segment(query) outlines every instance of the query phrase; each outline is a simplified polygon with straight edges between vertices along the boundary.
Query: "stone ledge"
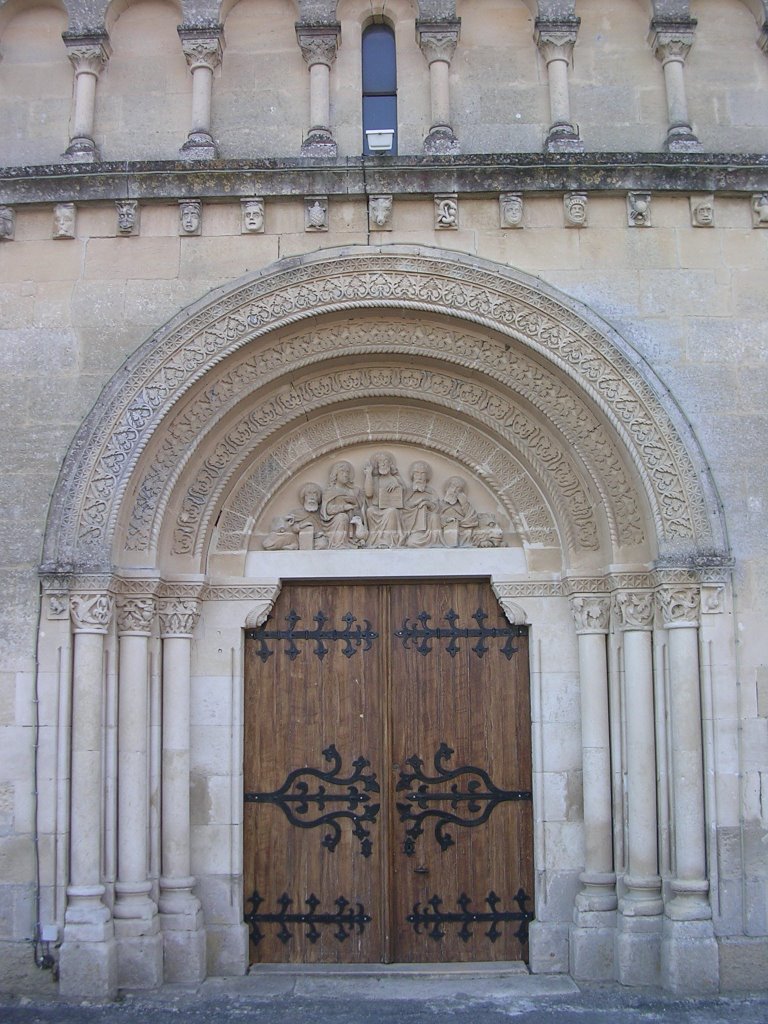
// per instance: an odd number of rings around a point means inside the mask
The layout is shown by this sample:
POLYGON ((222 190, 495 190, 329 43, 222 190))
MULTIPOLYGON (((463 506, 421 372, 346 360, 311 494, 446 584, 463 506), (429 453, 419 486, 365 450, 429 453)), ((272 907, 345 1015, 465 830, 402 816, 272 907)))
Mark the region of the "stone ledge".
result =
POLYGON ((537 153, 351 158, 344 160, 296 158, 252 160, 210 160, 201 166, 179 161, 130 161, 77 164, 68 163, 0 168, 0 204, 19 205, 46 203, 100 201, 131 198, 147 201, 186 197, 223 201, 256 194, 271 198, 305 195, 360 196, 375 194, 430 195, 443 192, 479 195, 513 191, 561 193, 565 191, 620 192, 637 189, 654 192, 702 191, 716 193, 750 193, 768 190, 768 154, 634 153, 537 153))

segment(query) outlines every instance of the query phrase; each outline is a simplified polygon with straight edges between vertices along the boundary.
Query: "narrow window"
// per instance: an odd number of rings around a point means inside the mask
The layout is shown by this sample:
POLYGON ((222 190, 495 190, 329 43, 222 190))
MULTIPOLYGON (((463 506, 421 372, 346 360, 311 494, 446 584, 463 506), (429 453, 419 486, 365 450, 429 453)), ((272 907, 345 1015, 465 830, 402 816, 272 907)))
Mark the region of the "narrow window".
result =
POLYGON ((395 39, 393 30, 384 24, 373 24, 364 31, 362 39, 363 121, 363 152, 366 156, 376 152, 387 152, 394 155, 397 151, 397 83, 395 39), (366 132, 373 130, 389 130, 394 132, 391 148, 386 150, 370 148, 366 132))

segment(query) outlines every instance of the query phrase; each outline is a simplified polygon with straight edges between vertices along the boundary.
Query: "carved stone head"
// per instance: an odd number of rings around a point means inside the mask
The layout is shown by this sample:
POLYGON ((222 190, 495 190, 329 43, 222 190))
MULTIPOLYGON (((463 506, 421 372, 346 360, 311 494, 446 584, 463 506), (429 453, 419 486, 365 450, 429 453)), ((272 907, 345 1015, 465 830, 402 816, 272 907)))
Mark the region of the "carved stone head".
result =
POLYGON ((137 233, 138 229, 138 202, 135 200, 118 200, 116 203, 118 232, 123 235, 128 235, 137 233))
POLYGON ((431 479, 432 474, 432 470, 429 464, 423 460, 418 460, 410 465, 410 475, 412 486, 414 490, 424 490, 431 479))
POLYGON ((333 464, 329 473, 329 486, 333 487, 338 485, 347 486, 353 482, 354 478, 354 469, 351 463, 345 460, 343 460, 333 464))
POLYGON ((15 232, 15 212, 11 207, 5 206, 0 206, 0 240, 13 240, 15 232))
POLYGON ((299 497, 303 507, 308 512, 315 512, 319 510, 321 506, 323 494, 321 486, 313 482, 308 482, 301 487, 299 497))
POLYGON ((74 203, 59 203, 54 206, 53 217, 53 239, 71 239, 75 237, 75 225, 76 209, 74 203))
POLYGON ((393 205, 393 198, 390 194, 383 196, 371 196, 369 200, 369 224, 371 228, 380 230, 391 228, 391 220, 393 205))
POLYGON ((521 194, 517 193, 506 193, 499 196, 500 216, 500 226, 503 228, 518 228, 522 227, 523 212, 523 198, 521 194))
POLYGON ((201 232, 202 210, 202 204, 200 200, 195 199, 193 200, 179 200, 180 220, 180 234, 185 235, 199 235, 201 232))
POLYGON ((582 227, 586 225, 587 221, 587 206, 588 198, 585 193, 580 193, 572 192, 565 195, 563 200, 566 226, 582 227))
POLYGON ((692 226, 697 227, 714 227, 714 195, 708 195, 706 196, 692 196, 690 200, 691 218, 692 226))
POLYGON ((264 231, 265 216, 264 205, 264 199, 260 197, 256 197, 241 200, 241 233, 259 233, 264 231))

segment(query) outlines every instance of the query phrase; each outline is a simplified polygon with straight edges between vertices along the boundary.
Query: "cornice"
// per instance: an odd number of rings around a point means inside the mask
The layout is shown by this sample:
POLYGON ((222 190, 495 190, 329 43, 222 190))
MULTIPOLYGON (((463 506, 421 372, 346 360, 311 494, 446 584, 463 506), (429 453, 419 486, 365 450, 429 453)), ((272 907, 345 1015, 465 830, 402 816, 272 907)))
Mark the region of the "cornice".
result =
POLYGON ((534 153, 466 155, 327 158, 279 158, 259 160, 212 160, 203 169, 178 161, 133 161, 0 167, 0 203, 9 205, 137 199, 143 202, 189 197, 220 200, 258 195, 268 197, 323 194, 332 195, 425 194, 453 192, 469 195, 515 192, 558 193, 576 191, 588 193, 638 191, 657 193, 696 192, 743 194, 768 191, 768 154, 698 153, 534 153))

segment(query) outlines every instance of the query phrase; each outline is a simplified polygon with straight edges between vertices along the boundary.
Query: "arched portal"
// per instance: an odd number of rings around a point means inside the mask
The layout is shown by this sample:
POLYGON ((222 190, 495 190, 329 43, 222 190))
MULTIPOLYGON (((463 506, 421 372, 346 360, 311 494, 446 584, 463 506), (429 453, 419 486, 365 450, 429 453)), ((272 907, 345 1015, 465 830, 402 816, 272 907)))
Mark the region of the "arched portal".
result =
POLYGON ((693 942, 708 965, 714 950, 707 890, 701 735, 698 725, 698 618, 701 585, 723 587, 712 575, 728 554, 720 506, 691 429, 653 372, 617 333, 585 307, 507 267, 440 250, 394 246, 324 251, 279 263, 208 295, 153 335, 110 382, 71 446, 52 502, 42 567, 50 617, 65 624, 45 629, 44 649, 68 634, 67 608, 72 617, 72 854, 50 891, 65 924, 61 984, 79 992, 87 975, 103 993, 116 984, 144 984, 200 978, 208 967, 218 973, 238 973, 246 964, 241 900, 242 628, 264 623, 285 578, 479 576, 489 579, 509 621, 531 623, 536 916, 530 935, 533 970, 572 969, 577 976, 648 983, 662 970, 672 987, 693 942), (118 778, 115 886, 102 873, 102 662, 105 648, 118 663, 118 750, 105 758, 107 780, 118 778), (679 851, 668 846, 669 807, 657 799, 655 761, 673 789, 679 851), (383 449, 402 470, 385 499, 369 467, 383 449), (356 493, 344 516, 326 499, 356 493), (670 693, 669 718, 654 719, 654 704, 670 693), (302 508, 308 484, 318 484, 317 502, 302 508), (697 771, 678 770, 676 748, 697 771), (346 484, 338 482, 340 462, 350 467, 346 484))

